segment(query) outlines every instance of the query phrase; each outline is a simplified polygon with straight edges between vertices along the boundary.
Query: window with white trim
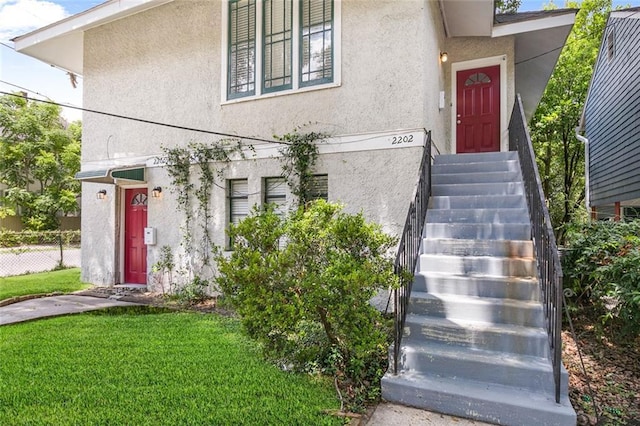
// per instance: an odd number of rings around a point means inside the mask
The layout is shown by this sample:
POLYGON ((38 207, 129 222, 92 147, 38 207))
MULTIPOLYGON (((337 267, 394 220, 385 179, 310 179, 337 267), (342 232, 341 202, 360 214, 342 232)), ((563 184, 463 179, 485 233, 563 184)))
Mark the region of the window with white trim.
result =
POLYGON ((615 56, 615 36, 614 29, 611 29, 607 37, 607 57, 610 62, 615 56))
POLYGON ((248 182, 245 178, 240 180, 230 180, 228 189, 229 199, 229 210, 230 214, 229 219, 230 224, 236 225, 247 216, 249 212, 248 195, 248 182))
POLYGON ((275 205, 274 212, 281 217, 286 213, 286 192, 287 184, 284 178, 280 177, 275 178, 265 178, 264 204, 271 204, 275 205))
POLYGON ((311 201, 321 199, 328 201, 328 175, 315 175, 311 177, 309 192, 308 201, 311 201))
POLYGON ((336 38, 335 17, 336 13, 334 0, 228 0, 227 6, 226 99, 230 100, 288 90, 295 90, 307 87, 335 83, 335 56, 336 38))

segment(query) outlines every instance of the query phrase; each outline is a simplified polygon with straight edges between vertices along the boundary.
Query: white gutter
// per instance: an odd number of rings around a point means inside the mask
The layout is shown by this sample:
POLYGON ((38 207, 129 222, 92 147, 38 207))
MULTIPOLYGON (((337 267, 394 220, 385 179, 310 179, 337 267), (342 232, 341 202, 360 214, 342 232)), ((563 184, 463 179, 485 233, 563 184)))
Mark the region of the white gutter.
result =
POLYGON ((578 140, 584 144, 585 148, 585 203, 588 214, 590 210, 590 202, 589 183, 590 179, 589 162, 589 140, 585 137, 579 134, 581 128, 580 126, 575 128, 575 135, 578 140))

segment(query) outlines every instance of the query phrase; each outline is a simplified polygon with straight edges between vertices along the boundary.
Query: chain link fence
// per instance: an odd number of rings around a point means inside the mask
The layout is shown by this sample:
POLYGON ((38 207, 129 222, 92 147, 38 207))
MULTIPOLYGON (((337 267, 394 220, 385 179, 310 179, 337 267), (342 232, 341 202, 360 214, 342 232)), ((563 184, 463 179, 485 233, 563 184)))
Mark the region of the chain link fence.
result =
POLYGON ((24 231, 20 232, 0 230, 0 277, 2 277, 47 271, 65 267, 80 267, 80 231, 24 231))

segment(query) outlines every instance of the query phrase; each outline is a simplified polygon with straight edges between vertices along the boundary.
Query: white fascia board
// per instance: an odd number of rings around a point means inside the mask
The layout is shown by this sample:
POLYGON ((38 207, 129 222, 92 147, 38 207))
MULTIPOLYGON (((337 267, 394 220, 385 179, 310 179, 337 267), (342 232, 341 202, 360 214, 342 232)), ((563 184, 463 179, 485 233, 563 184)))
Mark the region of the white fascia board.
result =
POLYGON ((565 26, 574 24, 577 11, 570 11, 565 14, 517 22, 512 23, 498 24, 493 27, 492 33, 491 37, 499 37, 536 31, 565 26))
POLYGON ((610 18, 625 19, 640 19, 640 10, 626 10, 624 11, 612 11, 610 14, 610 18))

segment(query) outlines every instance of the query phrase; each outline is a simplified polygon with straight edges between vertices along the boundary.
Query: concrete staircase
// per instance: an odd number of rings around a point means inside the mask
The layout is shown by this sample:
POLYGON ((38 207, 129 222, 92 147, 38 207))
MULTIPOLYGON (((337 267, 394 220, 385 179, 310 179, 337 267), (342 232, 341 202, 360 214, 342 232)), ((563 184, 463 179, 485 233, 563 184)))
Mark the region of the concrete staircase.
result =
POLYGON ((515 152, 478 154, 442 155, 435 158, 432 173, 432 193, 420 256, 414 280, 400 353, 398 376, 389 371, 382 379, 382 397, 388 401, 497 424, 518 425, 576 425, 576 416, 568 398, 568 379, 566 370, 562 369, 562 404, 555 404, 553 372, 532 242, 529 217, 518 158, 515 152))

